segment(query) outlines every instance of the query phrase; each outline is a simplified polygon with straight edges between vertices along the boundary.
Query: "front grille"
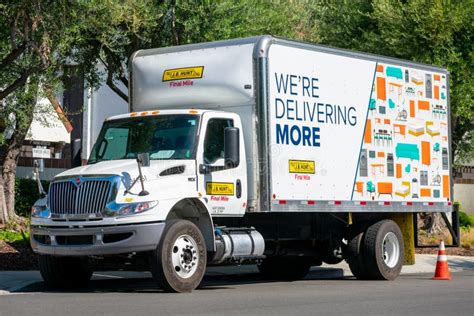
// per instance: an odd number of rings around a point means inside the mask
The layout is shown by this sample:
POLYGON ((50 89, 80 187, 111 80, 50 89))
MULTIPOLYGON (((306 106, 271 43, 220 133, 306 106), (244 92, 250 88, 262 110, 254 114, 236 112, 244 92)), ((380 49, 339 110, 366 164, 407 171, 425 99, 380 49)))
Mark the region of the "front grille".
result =
POLYGON ((76 183, 76 179, 72 179, 70 180, 54 182, 50 185, 48 197, 48 204, 52 215, 78 215, 99 214, 105 207, 112 192, 112 183, 110 180, 84 179, 80 179, 79 183, 76 183))

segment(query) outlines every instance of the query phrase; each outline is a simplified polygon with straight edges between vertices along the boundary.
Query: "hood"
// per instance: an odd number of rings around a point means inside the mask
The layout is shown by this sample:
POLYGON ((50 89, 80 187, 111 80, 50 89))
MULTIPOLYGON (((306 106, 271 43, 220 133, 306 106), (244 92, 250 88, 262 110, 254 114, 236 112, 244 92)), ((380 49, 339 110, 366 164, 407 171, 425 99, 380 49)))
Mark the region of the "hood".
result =
MULTIPOLYGON (((133 178, 137 177, 139 174, 137 163, 135 159, 125 159, 123 160, 118 160, 104 161, 93 164, 82 166, 67 170, 57 175, 54 179, 66 177, 85 176, 110 175, 126 176, 133 178)), ((170 169, 171 168, 185 166, 186 173, 194 169, 195 164, 194 160, 156 160, 150 162, 150 167, 143 167, 142 170, 143 176, 149 180, 157 179, 161 173, 170 169)))

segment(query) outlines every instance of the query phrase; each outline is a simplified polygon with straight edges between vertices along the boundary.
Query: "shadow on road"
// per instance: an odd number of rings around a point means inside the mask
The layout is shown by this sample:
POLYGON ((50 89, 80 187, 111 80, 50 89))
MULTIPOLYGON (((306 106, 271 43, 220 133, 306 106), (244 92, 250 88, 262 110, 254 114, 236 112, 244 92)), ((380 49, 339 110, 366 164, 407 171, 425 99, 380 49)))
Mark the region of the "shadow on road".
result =
MULTIPOLYGON (((71 287, 51 290, 47 288, 43 282, 34 283, 18 290, 15 292, 30 292, 67 293, 140 293, 163 293, 155 281, 150 277, 136 277, 124 278, 111 275, 109 279, 93 279, 87 286, 81 287, 71 287)), ((206 275, 198 289, 199 290, 219 290, 232 288, 237 285, 265 283, 282 282, 293 282, 291 281, 281 281, 264 279, 257 273, 244 273, 242 274, 232 274, 206 275)), ((328 268, 310 272, 303 281, 324 280, 355 280, 351 277, 345 277, 342 269, 337 269, 328 268)), ((95 276, 106 276, 104 273, 99 273, 95 276)))

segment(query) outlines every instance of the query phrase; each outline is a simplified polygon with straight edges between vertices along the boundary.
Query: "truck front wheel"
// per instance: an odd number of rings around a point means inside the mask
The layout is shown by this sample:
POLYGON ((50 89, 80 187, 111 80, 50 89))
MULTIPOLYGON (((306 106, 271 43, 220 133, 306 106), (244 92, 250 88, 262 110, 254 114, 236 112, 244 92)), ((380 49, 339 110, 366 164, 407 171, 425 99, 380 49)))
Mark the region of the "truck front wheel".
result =
POLYGON ((54 288, 81 286, 87 284, 90 280, 93 272, 88 265, 85 258, 77 257, 56 257, 48 255, 41 255, 39 258, 39 267, 41 275, 47 287, 54 288))
POLYGON ((190 292, 196 288, 200 283, 204 275, 207 262, 205 242, 203 236, 198 227, 188 220, 172 220, 167 222, 161 239, 156 250, 152 253, 151 260, 151 271, 154 278, 166 292, 190 292))
POLYGON ((386 280, 393 280, 399 275, 402 268, 404 257, 404 247, 403 238, 399 227, 393 220, 382 220, 368 227, 365 233, 363 241, 363 247, 362 251, 367 271, 371 279, 386 280))

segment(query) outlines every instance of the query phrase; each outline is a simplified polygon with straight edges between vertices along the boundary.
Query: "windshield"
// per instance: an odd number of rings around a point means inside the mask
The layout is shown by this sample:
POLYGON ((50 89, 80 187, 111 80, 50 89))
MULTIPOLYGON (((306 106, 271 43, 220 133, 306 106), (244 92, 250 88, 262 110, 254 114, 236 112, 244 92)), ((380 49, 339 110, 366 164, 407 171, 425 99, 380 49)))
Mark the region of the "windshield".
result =
POLYGON ((164 115, 130 118, 105 122, 91 153, 89 163, 94 163, 106 160, 129 159, 135 159, 138 153, 149 153, 152 160, 165 159, 193 159, 195 155, 195 146, 196 136, 199 120, 199 116, 195 115, 164 115))

